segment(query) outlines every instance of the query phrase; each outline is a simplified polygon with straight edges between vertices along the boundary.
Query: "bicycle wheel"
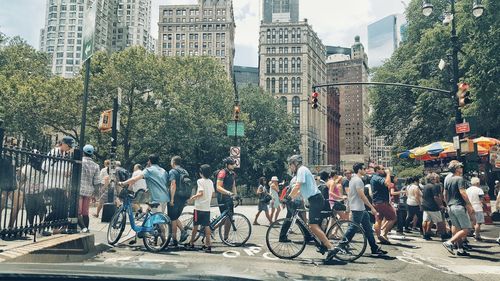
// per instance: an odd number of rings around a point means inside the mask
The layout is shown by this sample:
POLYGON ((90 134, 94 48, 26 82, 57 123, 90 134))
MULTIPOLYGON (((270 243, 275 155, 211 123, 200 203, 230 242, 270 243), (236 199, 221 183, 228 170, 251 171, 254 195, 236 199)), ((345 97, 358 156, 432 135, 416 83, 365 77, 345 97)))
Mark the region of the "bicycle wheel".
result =
POLYGON ((351 262, 356 260, 363 255, 366 249, 367 245, 367 240, 364 231, 360 225, 351 221, 347 220, 338 220, 331 226, 326 234, 331 243, 335 246, 338 246, 341 250, 336 254, 336 258, 343 261, 351 262), (346 233, 350 236, 351 237, 346 237, 346 233))
POLYGON ((297 222, 291 225, 291 219, 287 218, 282 218, 272 223, 269 227, 266 234, 266 243, 268 248, 276 257, 284 259, 292 259, 300 255, 304 251, 306 244, 305 235, 301 227, 297 223, 297 222))
POLYGON ((229 225, 229 230, 226 230, 226 223, 229 219, 228 217, 222 222, 219 228, 219 236, 222 242, 227 245, 230 246, 238 247, 243 245, 247 242, 250 237, 252 231, 250 222, 247 217, 243 215, 235 212, 232 216, 232 219, 229 225), (224 237, 226 234, 227 231, 227 237, 224 237))
MULTIPOLYGON (((182 223, 183 227, 183 230, 187 231, 188 235, 188 237, 186 241, 190 241, 189 240, 191 236, 193 227, 194 227, 193 212, 183 212, 180 216, 178 220, 182 223)), ((197 241, 200 235, 198 232, 194 240, 194 242, 197 241)), ((180 237, 180 232, 178 232, 176 237, 180 237)))
POLYGON ((127 215, 125 210, 121 207, 113 216, 108 226, 107 236, 107 240, 110 245, 115 245, 119 240, 120 239, 125 228, 127 215))
POLYGON ((164 249, 168 244, 170 240, 170 235, 169 237, 170 229, 170 220, 162 213, 153 213, 147 220, 143 225, 149 225, 152 227, 152 231, 145 233, 143 238, 143 242, 145 246, 149 251, 154 252, 158 252, 164 249))

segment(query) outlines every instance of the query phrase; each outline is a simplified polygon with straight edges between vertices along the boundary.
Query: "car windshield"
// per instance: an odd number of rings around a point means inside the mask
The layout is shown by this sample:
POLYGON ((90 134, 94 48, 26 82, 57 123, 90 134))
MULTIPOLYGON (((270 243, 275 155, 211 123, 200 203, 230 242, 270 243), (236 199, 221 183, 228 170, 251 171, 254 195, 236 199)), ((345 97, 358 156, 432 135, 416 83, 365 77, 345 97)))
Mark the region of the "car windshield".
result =
POLYGON ((499 280, 500 161, 499 62, 500 0, 176 0, 1 0, 0 19, 0 280, 94 279, 149 280, 499 280))

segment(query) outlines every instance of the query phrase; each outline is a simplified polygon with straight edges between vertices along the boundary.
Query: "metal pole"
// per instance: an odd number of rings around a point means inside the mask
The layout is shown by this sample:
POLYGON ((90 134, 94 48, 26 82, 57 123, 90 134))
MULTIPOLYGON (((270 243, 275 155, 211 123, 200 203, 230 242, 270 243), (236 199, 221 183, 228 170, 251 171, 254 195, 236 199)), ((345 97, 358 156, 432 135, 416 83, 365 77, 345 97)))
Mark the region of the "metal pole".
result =
POLYGON ((82 163, 82 149, 78 148, 74 150, 73 157, 74 162, 73 162, 71 182, 71 190, 69 198, 70 202, 69 207, 69 219, 68 217, 69 224, 67 232, 69 234, 73 234, 78 233, 77 227, 78 219, 79 194, 81 181, 82 163))
POLYGON ((462 115, 458 102, 459 104, 458 98, 455 96, 458 91, 459 69, 458 54, 459 50, 458 41, 458 37, 456 33, 455 9, 455 0, 451 0, 451 12, 452 16, 451 29, 452 56, 452 70, 453 76, 451 82, 451 92, 452 98, 456 101, 455 122, 457 124, 462 123, 463 119, 462 120, 462 115))
POLYGON ((83 98, 82 113, 82 117, 80 133, 79 146, 81 148, 84 146, 85 142, 85 136, 86 120, 86 116, 88 100, 88 90, 90 75, 90 64, 91 58, 88 58, 85 62, 85 69, 86 67, 84 82, 84 91, 83 98))
POLYGON ((0 157, 2 152, 3 146, 4 135, 5 129, 4 131, 3 124, 4 122, 1 118, 0 121, 0 157))
POLYGON ((114 193, 117 181, 116 180, 116 161, 117 139, 117 123, 119 106, 118 102, 118 98, 113 98, 112 125, 112 135, 110 152, 111 156, 110 171, 110 187, 108 190, 108 203, 112 203, 114 198, 114 193))

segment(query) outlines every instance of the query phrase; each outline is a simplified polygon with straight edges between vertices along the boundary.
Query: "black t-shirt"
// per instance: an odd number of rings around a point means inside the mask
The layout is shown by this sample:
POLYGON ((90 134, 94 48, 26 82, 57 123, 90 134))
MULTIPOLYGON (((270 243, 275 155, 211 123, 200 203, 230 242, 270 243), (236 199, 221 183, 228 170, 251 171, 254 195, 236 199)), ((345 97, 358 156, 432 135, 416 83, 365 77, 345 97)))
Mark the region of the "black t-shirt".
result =
POLYGON ((424 186, 423 192, 423 196, 422 207, 424 211, 440 211, 439 207, 435 200, 434 199, 435 196, 439 196, 441 192, 441 189, 439 184, 435 184, 429 183, 424 186))
POLYGON ((460 176, 453 176, 448 180, 446 185, 445 187, 447 191, 448 195, 448 199, 447 202, 448 206, 455 205, 459 205, 464 206, 466 205, 464 200, 460 192, 460 189, 465 189, 465 184, 464 179, 460 176))
POLYGON ((385 178, 382 177, 376 174, 372 176, 370 183, 372 191, 373 197, 373 202, 376 204, 389 202, 389 190, 385 184, 385 178))
POLYGON ((349 180, 345 178, 344 178, 342 182, 342 189, 343 195, 347 195, 346 189, 349 188, 349 180))

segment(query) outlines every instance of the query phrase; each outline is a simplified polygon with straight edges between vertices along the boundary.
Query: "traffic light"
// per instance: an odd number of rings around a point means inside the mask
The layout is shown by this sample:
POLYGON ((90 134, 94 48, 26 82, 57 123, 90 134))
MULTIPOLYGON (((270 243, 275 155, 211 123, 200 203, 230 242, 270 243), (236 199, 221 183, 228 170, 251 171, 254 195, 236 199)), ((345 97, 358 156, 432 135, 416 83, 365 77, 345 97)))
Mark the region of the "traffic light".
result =
POLYGON ((311 102, 311 106, 313 109, 317 109, 318 107, 318 99, 319 95, 318 92, 314 91, 312 94, 311 102))
POLYGON ((469 86, 467 83, 459 83, 458 85, 458 89, 457 96, 459 103, 459 107, 465 107, 466 105, 471 103, 472 101, 470 97, 469 86))
POLYGON ((234 108, 234 120, 239 120, 240 108, 240 106, 239 105, 235 105, 234 108))

